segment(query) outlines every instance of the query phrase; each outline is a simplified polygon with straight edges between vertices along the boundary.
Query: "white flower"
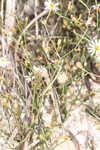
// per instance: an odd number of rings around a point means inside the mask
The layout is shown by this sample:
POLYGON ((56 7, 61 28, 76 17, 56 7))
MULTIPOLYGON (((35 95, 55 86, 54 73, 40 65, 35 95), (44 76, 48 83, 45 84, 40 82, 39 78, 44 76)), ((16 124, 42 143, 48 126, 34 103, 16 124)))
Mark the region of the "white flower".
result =
POLYGON ((45 67, 41 66, 39 67, 33 66, 34 73, 38 74, 36 73, 38 73, 43 77, 47 78, 48 77, 48 73, 45 67))
POLYGON ((47 9, 51 11, 51 10, 56 11, 60 8, 58 8, 59 3, 55 3, 51 0, 47 0, 44 4, 45 5, 45 9, 47 9))
POLYGON ((10 62, 5 58, 7 57, 1 57, 0 60, 0 67, 4 67, 3 68, 7 67, 10 62))
POLYGON ((95 58, 97 63, 100 63, 100 54, 98 54, 98 56, 97 54, 95 58))
POLYGON ((95 54, 95 56, 96 56, 100 55, 100 40, 97 39, 97 37, 93 37, 95 38, 89 43, 89 48, 88 49, 92 56, 93 55, 95 54))
POLYGON ((69 79, 68 78, 65 72, 61 72, 58 77, 57 79, 59 84, 62 84, 67 83, 65 82, 69 79))
POLYGON ((32 78, 31 80, 31 77, 26 75, 27 76, 23 76, 27 79, 26 80, 28 83, 31 82, 32 78))
POLYGON ((31 73, 28 74, 30 75, 23 76, 25 77, 27 82, 29 83, 33 80, 34 80, 35 77, 31 75, 31 73))

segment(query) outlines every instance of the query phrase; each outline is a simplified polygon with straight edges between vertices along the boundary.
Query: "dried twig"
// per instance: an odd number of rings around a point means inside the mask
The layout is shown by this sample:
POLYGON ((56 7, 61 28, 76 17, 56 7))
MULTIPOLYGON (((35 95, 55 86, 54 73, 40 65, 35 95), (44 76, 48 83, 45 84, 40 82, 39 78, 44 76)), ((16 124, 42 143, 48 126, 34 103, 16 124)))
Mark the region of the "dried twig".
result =
POLYGON ((17 45, 18 46, 20 42, 22 35, 23 34, 34 24, 37 20, 44 16, 48 13, 48 10, 45 10, 41 13, 28 24, 23 31, 18 40, 17 45))
MULTIPOLYGON (((17 0, 14 0, 10 1, 12 0, 7 0, 6 5, 6 9, 5 22, 5 30, 7 34, 7 44, 11 43, 12 41, 12 33, 13 35, 12 31, 9 31, 9 29, 13 27, 15 23, 15 14, 14 16, 17 2, 17 0)), ((6 51, 9 51, 7 50, 7 48, 6 51)), ((8 48, 9 49, 9 45, 8 48)), ((7 53, 9 52, 7 52, 5 52, 7 53)))
POLYGON ((2 23, 2 47, 3 57, 5 54, 6 45, 5 42, 5 37, 3 33, 4 31, 3 32, 4 28, 3 30, 4 20, 4 0, 2 0, 1 3, 1 11, 2 23))
MULTIPOLYGON (((37 18, 37 7, 39 7, 39 0, 35 0, 35 18, 37 18)), ((37 36, 38 36, 39 30, 38 21, 35 22, 36 35, 37 36)))
POLYGON ((66 132, 68 132, 69 135, 77 150, 80 150, 80 147, 78 141, 70 130, 66 129, 65 128, 66 132))

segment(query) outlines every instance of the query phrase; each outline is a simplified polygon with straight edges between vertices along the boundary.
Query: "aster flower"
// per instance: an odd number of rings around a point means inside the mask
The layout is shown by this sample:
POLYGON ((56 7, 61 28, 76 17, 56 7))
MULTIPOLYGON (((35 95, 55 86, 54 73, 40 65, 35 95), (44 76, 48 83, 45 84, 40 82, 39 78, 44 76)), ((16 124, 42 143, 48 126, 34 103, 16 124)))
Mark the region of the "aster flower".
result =
POLYGON ((26 80, 28 83, 32 81, 31 77, 26 75, 27 76, 24 76, 26 80))
POLYGON ((33 80, 34 80, 35 77, 31 75, 33 74, 29 73, 29 75, 26 75, 24 76, 27 82, 29 83, 33 80))
POLYGON ((46 0, 45 4, 44 2, 45 8, 46 9, 47 9, 51 11, 51 10, 56 11, 60 8, 58 8, 59 3, 55 3, 51 0, 46 0))
POLYGON ((97 63, 100 63, 100 54, 98 54, 98 56, 97 54, 95 58, 97 63))
POLYGON ((97 57, 99 54, 100 56, 100 40, 97 39, 97 37, 93 37, 95 38, 89 43, 89 48, 88 49, 91 54, 91 55, 95 55, 97 57))
POLYGON ((4 67, 3 68, 7 67, 10 62, 5 58, 7 57, 1 57, 0 60, 0 67, 4 67))

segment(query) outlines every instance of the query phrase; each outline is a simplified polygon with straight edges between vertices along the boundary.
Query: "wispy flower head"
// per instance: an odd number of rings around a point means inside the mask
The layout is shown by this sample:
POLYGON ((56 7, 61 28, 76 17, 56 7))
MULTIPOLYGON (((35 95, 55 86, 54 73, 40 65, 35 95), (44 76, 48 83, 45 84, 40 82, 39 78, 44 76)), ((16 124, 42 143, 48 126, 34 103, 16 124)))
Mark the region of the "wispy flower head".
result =
POLYGON ((4 68, 8 66, 10 62, 5 58, 7 57, 1 57, 0 60, 0 67, 3 67, 4 68))
POLYGON ((58 77, 57 79, 59 84, 62 84, 67 83, 65 82, 69 79, 68 78, 65 72, 61 72, 58 77))
POLYGON ((56 11, 60 8, 58 8, 59 3, 55 3, 51 0, 46 0, 45 4, 44 2, 45 8, 46 9, 47 9, 51 11, 56 11))
POLYGON ((94 39, 89 43, 89 45, 88 49, 91 54, 91 55, 95 55, 96 56, 100 55, 100 40, 97 39, 97 37, 92 38, 94 39))

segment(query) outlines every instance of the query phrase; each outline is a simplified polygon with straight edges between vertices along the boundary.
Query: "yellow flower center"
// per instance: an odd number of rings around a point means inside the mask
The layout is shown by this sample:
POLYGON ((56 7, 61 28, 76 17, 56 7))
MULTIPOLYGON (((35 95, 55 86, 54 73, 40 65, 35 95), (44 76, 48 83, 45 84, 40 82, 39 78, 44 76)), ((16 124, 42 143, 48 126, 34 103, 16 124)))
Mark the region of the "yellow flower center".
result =
POLYGON ((95 51, 100 50, 100 46, 99 45, 95 45, 94 47, 95 51))
POLYGON ((1 62, 4 63, 6 62, 6 59, 5 58, 1 58, 1 62))
POLYGON ((50 8, 54 8, 54 4, 52 2, 50 5, 50 8))
POLYGON ((7 99, 4 99, 3 101, 3 105, 6 106, 7 102, 7 99))

